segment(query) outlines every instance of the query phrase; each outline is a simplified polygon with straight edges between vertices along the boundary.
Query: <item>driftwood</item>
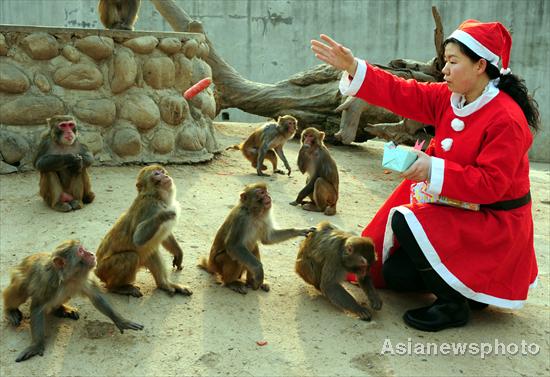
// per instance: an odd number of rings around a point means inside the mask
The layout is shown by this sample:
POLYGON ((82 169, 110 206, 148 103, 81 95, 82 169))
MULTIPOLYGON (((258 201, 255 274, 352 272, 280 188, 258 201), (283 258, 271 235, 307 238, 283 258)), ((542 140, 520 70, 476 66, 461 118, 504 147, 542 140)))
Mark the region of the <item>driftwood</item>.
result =
MULTIPOLYGON (((273 84, 254 82, 244 78, 220 56, 206 35, 200 22, 194 20, 172 0, 151 0, 158 12, 162 15, 175 31, 204 33, 209 47, 209 53, 206 62, 211 66, 217 106, 216 113, 228 108, 237 108, 252 114, 273 118, 286 114, 291 114, 297 118, 301 127, 313 126, 326 132, 328 142, 349 144, 354 141, 360 142, 377 137, 408 144, 419 138, 423 139, 430 136, 424 129, 425 125, 405 120, 393 113, 355 98, 344 98, 337 89, 341 73, 328 65, 322 64, 294 75, 287 79, 273 84)), ((393 60, 386 66, 376 65, 383 69, 405 78, 411 78, 421 81, 442 81, 441 70, 443 63, 443 29, 437 8, 431 7, 435 23, 434 38, 437 56, 430 61, 425 63, 404 59, 393 60)))

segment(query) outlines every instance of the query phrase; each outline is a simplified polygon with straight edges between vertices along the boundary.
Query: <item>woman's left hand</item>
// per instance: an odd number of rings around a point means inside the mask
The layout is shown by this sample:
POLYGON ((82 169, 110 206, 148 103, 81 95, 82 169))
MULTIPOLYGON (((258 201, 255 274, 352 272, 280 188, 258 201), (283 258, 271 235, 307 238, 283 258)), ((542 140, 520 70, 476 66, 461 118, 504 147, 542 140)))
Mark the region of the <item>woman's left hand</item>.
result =
POLYGON ((429 180, 431 171, 431 160, 430 156, 423 152, 416 150, 412 151, 418 155, 417 160, 405 171, 401 175, 403 178, 418 182, 429 180))

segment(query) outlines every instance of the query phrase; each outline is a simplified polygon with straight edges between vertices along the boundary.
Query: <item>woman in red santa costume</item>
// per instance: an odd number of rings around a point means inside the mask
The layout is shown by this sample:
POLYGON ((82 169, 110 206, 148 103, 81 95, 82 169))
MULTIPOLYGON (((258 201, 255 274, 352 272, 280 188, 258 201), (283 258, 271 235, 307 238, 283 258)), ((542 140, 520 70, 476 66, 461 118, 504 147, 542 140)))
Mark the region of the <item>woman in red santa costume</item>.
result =
POLYGON ((320 41, 313 40, 311 48, 319 59, 347 73, 341 78, 340 89, 343 95, 352 95, 400 115, 435 127, 435 135, 426 152, 416 151, 418 158, 402 175, 404 179, 382 206, 362 234, 373 239, 379 259, 372 272, 376 285, 402 291, 428 290, 438 297, 432 305, 407 311, 403 318, 408 325, 424 331, 437 331, 450 327, 463 326, 468 322, 471 308, 493 305, 513 309, 523 307, 529 287, 535 284, 538 271, 534 249, 530 189, 528 152, 533 139, 530 127, 537 131, 540 119, 536 102, 529 96, 524 81, 510 72, 509 61, 512 41, 509 31, 499 22, 484 23, 474 20, 466 20, 445 41, 444 83, 421 83, 414 80, 404 80, 355 58, 350 50, 323 34, 320 41), (411 184, 425 181, 427 194, 479 205, 478 211, 437 204, 411 203, 411 184))

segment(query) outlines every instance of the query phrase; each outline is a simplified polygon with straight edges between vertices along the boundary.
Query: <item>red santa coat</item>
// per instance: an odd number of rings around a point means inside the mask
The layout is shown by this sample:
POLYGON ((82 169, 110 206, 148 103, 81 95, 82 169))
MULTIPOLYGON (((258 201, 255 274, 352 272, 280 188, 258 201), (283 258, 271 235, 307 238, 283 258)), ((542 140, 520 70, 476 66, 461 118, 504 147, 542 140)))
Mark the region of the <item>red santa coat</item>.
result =
MULTIPOLYGON (((430 193, 472 203, 487 204, 519 198, 528 193, 530 188, 528 150, 532 142, 532 135, 521 109, 511 97, 490 84, 480 98, 466 108, 451 105, 451 95, 455 104, 460 96, 449 91, 445 83, 420 83, 413 80, 404 80, 361 61, 356 75, 351 83, 345 76, 340 83, 342 93, 354 95, 372 104, 386 108, 395 113, 435 127, 435 136, 427 152, 432 156, 432 169, 429 185, 430 193)), ((452 287, 466 297, 481 302, 507 308, 521 308, 526 300, 529 287, 535 283, 538 271, 534 248, 531 203, 512 210, 494 210, 481 207, 481 211, 473 211, 435 204, 410 204, 410 181, 405 180, 393 192, 361 234, 373 239, 378 258, 372 272, 375 283, 379 288, 384 286, 381 270, 382 264, 397 246, 389 221, 395 210, 403 214, 422 251, 433 268, 452 287)))

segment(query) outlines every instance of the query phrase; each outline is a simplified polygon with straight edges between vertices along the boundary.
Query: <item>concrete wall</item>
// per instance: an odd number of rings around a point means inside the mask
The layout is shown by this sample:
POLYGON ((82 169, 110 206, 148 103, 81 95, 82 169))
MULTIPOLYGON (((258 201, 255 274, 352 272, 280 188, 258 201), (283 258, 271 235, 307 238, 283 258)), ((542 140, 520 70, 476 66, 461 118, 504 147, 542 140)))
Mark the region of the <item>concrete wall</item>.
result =
MULTIPOLYGON (((434 56, 432 5, 438 6, 447 36, 465 19, 473 18, 485 21, 499 20, 512 30, 514 44, 511 57, 511 70, 524 77, 531 92, 535 91, 542 115, 543 129, 537 135, 530 155, 533 160, 550 161, 550 133, 548 129, 550 122, 550 87, 547 82, 550 74, 550 2, 542 0, 503 1, 489 0, 453 1, 431 0, 316 0, 177 0, 178 4, 194 18, 200 20, 219 53, 247 79, 264 82, 276 82, 317 63, 309 49, 309 40, 323 33, 327 33, 351 48, 357 56, 366 58, 375 63, 386 63, 391 59, 400 57, 426 61, 434 56)), ((96 11, 96 0, 1 0, 0 5, 0 23, 93 28, 101 28, 96 11)), ((144 0, 135 30, 148 30, 169 31, 170 27, 155 10, 151 3, 144 0)), ((237 110, 228 110, 231 120, 258 120, 237 110)))

